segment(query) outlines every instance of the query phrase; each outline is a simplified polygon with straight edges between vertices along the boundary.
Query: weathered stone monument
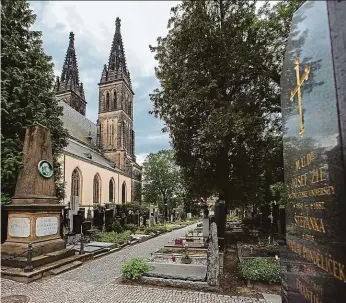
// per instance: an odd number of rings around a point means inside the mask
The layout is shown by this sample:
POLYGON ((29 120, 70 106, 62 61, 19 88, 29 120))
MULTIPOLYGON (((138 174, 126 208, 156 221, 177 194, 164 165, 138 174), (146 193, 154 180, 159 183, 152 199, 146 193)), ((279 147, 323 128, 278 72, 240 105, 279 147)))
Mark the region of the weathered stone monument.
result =
POLYGON ((216 222, 212 223, 210 227, 209 240, 209 244, 207 252, 207 281, 208 285, 213 286, 219 286, 219 248, 218 244, 217 227, 216 222))
POLYGON ((55 194, 55 190, 52 157, 52 147, 50 133, 48 129, 40 125, 35 125, 27 128, 23 150, 22 166, 19 172, 16 187, 15 194, 12 199, 12 204, 5 206, 8 212, 8 230, 6 242, 1 245, 2 261, 2 265, 18 267, 24 267, 26 264, 26 252, 28 248, 28 244, 32 243, 33 266, 40 265, 57 258, 57 253, 52 259, 50 253, 60 251, 62 257, 72 254, 64 250, 66 245, 60 234, 60 215, 64 206, 60 204, 55 194), (38 256, 42 257, 34 259, 38 256))
POLYGON ((288 198, 286 210, 287 249, 281 253, 282 275, 282 301, 291 303, 320 302, 336 303, 345 302, 346 294, 346 174, 346 98, 346 35, 346 1, 307 1, 294 14, 285 57, 281 83, 282 89, 281 101, 284 126, 284 156, 285 182, 288 192, 288 198))

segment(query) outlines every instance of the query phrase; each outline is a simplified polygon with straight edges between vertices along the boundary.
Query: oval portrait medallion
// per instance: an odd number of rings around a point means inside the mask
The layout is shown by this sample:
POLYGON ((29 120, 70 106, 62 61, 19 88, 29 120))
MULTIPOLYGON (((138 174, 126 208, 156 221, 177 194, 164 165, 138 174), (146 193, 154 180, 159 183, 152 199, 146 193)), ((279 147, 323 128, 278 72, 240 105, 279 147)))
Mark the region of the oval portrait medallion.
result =
POLYGON ((38 169, 41 176, 45 178, 49 178, 53 176, 53 165, 49 162, 45 160, 41 160, 38 164, 38 169))

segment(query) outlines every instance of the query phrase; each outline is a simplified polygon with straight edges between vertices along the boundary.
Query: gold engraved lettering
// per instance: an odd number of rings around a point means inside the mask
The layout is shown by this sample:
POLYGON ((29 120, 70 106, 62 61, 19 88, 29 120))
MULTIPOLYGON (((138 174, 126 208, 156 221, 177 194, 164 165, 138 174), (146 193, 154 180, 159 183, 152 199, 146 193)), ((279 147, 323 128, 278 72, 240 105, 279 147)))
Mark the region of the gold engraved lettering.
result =
POLYGON ((313 152, 311 152, 297 160, 296 161, 296 170, 300 170, 300 169, 310 165, 311 164, 313 159, 314 159, 314 155, 313 152))
POLYGON ((317 250, 312 250, 299 243, 295 241, 289 240, 288 243, 288 248, 302 257, 316 265, 323 270, 332 275, 336 278, 346 283, 345 270, 345 265, 336 261, 332 259, 331 255, 327 254, 323 254, 317 250))
POLYGON ((323 166, 321 166, 321 167, 313 169, 312 174, 312 178, 311 182, 312 184, 324 181, 327 180, 324 177, 323 170, 323 166))
POLYGON ((305 216, 297 216, 295 215, 294 217, 295 225, 299 227, 301 227, 307 229, 325 233, 325 229, 324 225, 323 220, 318 218, 305 216))
POLYGON ((289 200, 293 199, 297 199, 301 198, 319 196, 326 196, 333 195, 335 192, 334 186, 332 185, 324 187, 322 187, 308 190, 297 192, 290 193, 288 194, 288 198, 289 200))
POLYGON ((305 66, 305 71, 302 77, 300 79, 300 60, 301 59, 297 58, 295 64, 296 75, 297 85, 293 91, 292 91, 290 96, 290 100, 293 101, 296 94, 297 94, 298 98, 298 104, 300 120, 300 129, 299 133, 301 137, 302 136, 304 132, 303 113, 302 102, 301 87, 306 79, 307 81, 310 70, 310 66, 305 66))
POLYGON ((310 303, 321 303, 319 296, 314 293, 307 287, 305 283, 300 280, 301 279, 296 278, 297 286, 297 288, 310 303))
POLYGON ((294 188, 303 187, 301 186, 306 186, 307 184, 307 173, 306 173, 304 174, 303 174, 293 178, 292 181, 292 187, 294 188))

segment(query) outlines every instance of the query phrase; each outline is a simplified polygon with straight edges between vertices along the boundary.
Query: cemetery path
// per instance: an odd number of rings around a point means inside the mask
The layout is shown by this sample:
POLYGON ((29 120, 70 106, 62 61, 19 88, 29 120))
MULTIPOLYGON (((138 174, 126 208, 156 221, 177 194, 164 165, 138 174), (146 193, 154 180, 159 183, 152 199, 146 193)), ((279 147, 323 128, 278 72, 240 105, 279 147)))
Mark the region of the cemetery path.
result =
POLYGON ((133 257, 150 257, 151 253, 156 251, 174 238, 185 235, 185 232, 197 225, 195 224, 157 237, 124 249, 87 263, 75 269, 57 276, 35 282, 29 284, 25 284, 5 279, 1 279, 1 295, 3 300, 5 296, 16 295, 24 295, 30 297, 30 303, 41 303, 57 302, 61 303, 74 302, 92 303, 113 302, 145 303, 174 302, 205 302, 256 303, 265 301, 252 298, 238 297, 232 297, 207 293, 175 290, 149 287, 118 284, 117 279, 121 275, 120 270, 124 261, 133 257))

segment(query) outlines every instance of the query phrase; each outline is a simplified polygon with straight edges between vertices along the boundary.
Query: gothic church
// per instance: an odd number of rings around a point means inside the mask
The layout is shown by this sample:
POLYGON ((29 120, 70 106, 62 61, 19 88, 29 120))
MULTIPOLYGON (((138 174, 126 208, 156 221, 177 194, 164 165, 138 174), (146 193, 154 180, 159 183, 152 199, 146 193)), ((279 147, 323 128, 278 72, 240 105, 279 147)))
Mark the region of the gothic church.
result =
POLYGON ((69 133, 68 145, 60 157, 63 169, 63 176, 66 187, 66 197, 64 202, 70 206, 73 213, 82 208, 86 208, 105 203, 113 203, 120 204, 141 200, 141 167, 136 163, 135 150, 135 133, 133 129, 133 100, 134 94, 132 87, 130 73, 127 67, 124 48, 122 40, 120 19, 116 18, 115 26, 115 32, 111 47, 108 64, 103 67, 99 85, 98 118, 96 125, 85 117, 87 103, 84 92, 83 84, 80 80, 74 43, 74 34, 70 32, 69 43, 61 75, 56 79, 55 88, 56 97, 63 108, 63 115, 62 119, 65 127, 69 133))

